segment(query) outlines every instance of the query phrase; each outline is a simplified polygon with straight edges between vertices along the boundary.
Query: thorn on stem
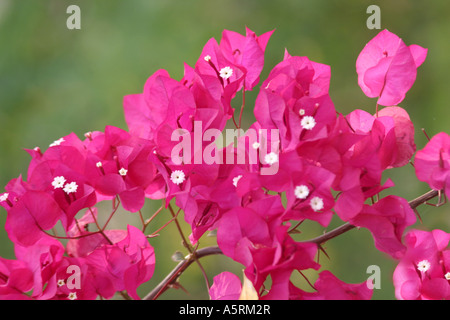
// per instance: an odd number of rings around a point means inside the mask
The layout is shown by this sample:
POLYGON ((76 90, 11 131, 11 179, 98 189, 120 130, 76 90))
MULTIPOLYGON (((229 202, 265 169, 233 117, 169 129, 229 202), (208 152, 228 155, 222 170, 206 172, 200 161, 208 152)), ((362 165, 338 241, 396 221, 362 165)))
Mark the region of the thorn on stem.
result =
POLYGON ((436 204, 430 203, 426 201, 425 204, 436 207, 439 207, 447 203, 447 199, 445 195, 442 191, 443 190, 438 190, 438 202, 436 204))
POLYGON ((321 244, 318 245, 319 250, 323 252, 328 259, 331 260, 329 256, 321 244))
POLYGON ((422 219, 417 209, 415 208, 413 209, 419 220, 422 225, 423 223, 422 219))
POLYGON ((181 289, 183 291, 187 294, 189 294, 189 292, 178 282, 180 281, 177 281, 168 285, 169 288, 177 289, 181 289))

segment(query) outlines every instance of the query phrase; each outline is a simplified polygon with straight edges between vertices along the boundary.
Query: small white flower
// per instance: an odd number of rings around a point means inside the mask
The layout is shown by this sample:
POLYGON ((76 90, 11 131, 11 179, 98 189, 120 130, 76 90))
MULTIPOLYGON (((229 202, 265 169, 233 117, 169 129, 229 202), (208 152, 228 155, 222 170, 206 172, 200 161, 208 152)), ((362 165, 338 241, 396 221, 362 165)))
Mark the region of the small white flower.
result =
POLYGON ((308 130, 312 130, 315 126, 316 125, 316 121, 315 121, 314 117, 310 116, 304 116, 301 121, 301 125, 304 129, 308 130))
POLYGON ((223 68, 222 68, 219 73, 220 75, 223 79, 227 79, 231 77, 233 73, 233 70, 228 66, 223 68))
POLYGON ((100 161, 96 163, 96 167, 100 168, 101 166, 102 168, 102 162, 100 161))
POLYGON ((50 144, 49 147, 57 146, 61 144, 61 143, 65 141, 64 138, 61 138, 57 140, 50 144))
POLYGON ((70 294, 69 292, 68 299, 72 300, 76 300, 77 298, 77 296, 76 292, 71 292, 70 294))
POLYGON ((300 109, 299 111, 299 115, 302 116, 305 114, 305 110, 304 109, 300 109))
POLYGON ((128 170, 124 168, 122 168, 119 170, 119 174, 122 176, 126 176, 128 170))
POLYGON ((445 275, 446 280, 450 280, 450 272, 447 272, 445 275))
POLYGON ((6 201, 8 199, 9 193, 3 193, 0 197, 0 202, 6 201))
POLYGON ((58 287, 64 286, 62 285, 65 285, 65 281, 63 279, 60 279, 60 281, 59 279, 57 283, 58 287))
POLYGON ((211 60, 211 56, 210 55, 206 55, 204 58, 205 61, 208 62, 211 60))
POLYGON ((274 152, 270 152, 270 153, 265 155, 265 159, 264 157, 266 163, 270 165, 274 164, 274 163, 278 162, 278 155, 274 152))
POLYGON ((239 175, 233 178, 233 184, 236 188, 237 186, 238 181, 242 178, 242 175, 239 175))
POLYGON ((185 173, 181 170, 176 170, 171 173, 171 177, 170 178, 173 183, 178 185, 179 184, 183 183, 185 180, 185 173))
POLYGON ((323 199, 317 196, 315 197, 313 197, 310 202, 310 205, 313 210, 317 212, 318 211, 322 210, 324 208, 324 204, 323 199))
POLYGON ((258 142, 254 142, 252 145, 253 149, 258 149, 260 147, 260 143, 258 142))
POLYGON ((88 139, 92 139, 92 132, 88 131, 90 132, 87 132, 83 135, 88 139))
POLYGON ((306 199, 308 197, 309 193, 310 192, 308 187, 305 185, 299 185, 301 186, 296 186, 295 191, 294 190, 295 196, 299 199, 306 199))
POLYGON ((66 181, 66 179, 62 176, 58 176, 56 177, 55 177, 52 183, 52 185, 54 188, 55 189, 59 188, 63 188, 66 181))
POLYGON ((424 260, 420 261, 417 265, 417 269, 422 272, 425 272, 429 270, 431 266, 430 262, 427 260, 424 260))
POLYGON ((77 191, 78 185, 77 186, 76 182, 73 182, 65 184, 64 189, 63 187, 63 191, 67 193, 67 194, 74 193, 77 191))

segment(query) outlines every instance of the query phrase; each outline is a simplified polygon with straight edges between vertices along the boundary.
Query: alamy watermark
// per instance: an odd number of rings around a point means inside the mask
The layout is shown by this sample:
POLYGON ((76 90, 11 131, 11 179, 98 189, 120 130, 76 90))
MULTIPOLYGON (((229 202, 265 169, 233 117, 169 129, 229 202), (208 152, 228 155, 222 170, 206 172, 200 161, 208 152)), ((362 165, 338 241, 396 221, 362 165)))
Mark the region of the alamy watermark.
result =
POLYGON ((381 29, 381 10, 379 6, 375 5, 371 5, 367 8, 366 13, 370 15, 366 21, 366 25, 368 29, 381 29))
POLYGON ((367 267, 366 272, 367 274, 371 274, 366 281, 366 284, 369 289, 381 289, 381 270, 379 266, 377 265, 371 265, 367 267))
POLYGON ((66 10, 66 13, 71 15, 67 18, 66 23, 66 25, 69 30, 77 29, 81 29, 81 11, 79 6, 75 5, 69 5, 66 10))
POLYGON ((186 164, 246 164, 253 165, 260 164, 260 174, 265 175, 273 175, 277 173, 279 168, 279 146, 280 138, 278 129, 257 129, 249 128, 246 132, 242 129, 225 129, 225 139, 222 131, 214 128, 203 130, 201 121, 194 121, 193 133, 181 128, 173 131, 171 137, 171 142, 179 142, 172 148, 171 155, 171 159, 173 163, 177 165, 186 164), (233 151, 227 152, 227 146, 234 145, 236 152, 233 151), (221 147, 225 144, 225 148, 221 147))

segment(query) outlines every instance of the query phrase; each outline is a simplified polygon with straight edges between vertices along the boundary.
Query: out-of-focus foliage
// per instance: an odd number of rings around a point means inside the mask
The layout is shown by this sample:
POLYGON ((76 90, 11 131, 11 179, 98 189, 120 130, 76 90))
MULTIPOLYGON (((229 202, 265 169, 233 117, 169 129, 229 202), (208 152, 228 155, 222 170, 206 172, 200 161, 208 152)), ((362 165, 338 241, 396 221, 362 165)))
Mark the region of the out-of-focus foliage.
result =
MULTIPOLYGON (((219 39, 224 28, 244 33, 246 25, 258 34, 275 29, 266 51, 264 77, 283 57, 285 48, 293 55, 308 56, 311 60, 331 65, 332 74, 330 94, 338 111, 346 114, 357 107, 374 113, 376 100, 365 97, 357 85, 355 61, 362 48, 379 30, 370 30, 366 27, 367 7, 375 3, 381 8, 381 26, 399 35, 407 44, 416 43, 429 49, 427 60, 419 69, 417 81, 401 105, 408 111, 415 125, 417 147, 422 148, 426 141, 422 128, 431 136, 449 129, 450 40, 450 2, 446 0, 423 1, 419 0, 373 1, 333 0, 287 0, 279 1, 257 0, 191 0, 187 1, 175 0, 38 0, 0 0, 0 182, 2 186, 20 174, 25 176, 29 158, 23 149, 38 146, 44 149, 53 141, 71 132, 81 136, 88 131, 103 130, 106 124, 126 128, 122 108, 123 95, 141 92, 146 79, 159 68, 165 68, 176 80, 183 76, 183 62, 193 65, 210 36, 219 39), (66 28, 67 6, 77 4, 81 10, 81 30, 70 30, 66 28)), ((354 230, 325 244, 330 260, 322 254, 320 262, 343 280, 349 282, 363 282, 370 274, 365 273, 369 265, 380 265, 382 278, 381 289, 375 290, 373 299, 390 299, 394 297, 392 282, 394 262, 373 248, 373 240, 367 232, 354 230)), ((140 290, 143 294, 164 277, 175 264, 169 257, 182 246, 174 226, 169 226, 159 237, 150 240, 159 255, 154 278, 140 290)), ((192 299, 208 299, 201 271, 193 265, 181 278, 181 283, 190 293, 172 289, 160 298, 192 299)), ((397 186, 388 192, 411 199, 426 191, 426 186, 415 179, 413 167, 409 165, 392 173, 391 177, 397 186)), ((426 227, 450 230, 448 205, 438 209, 425 206, 418 209, 426 227)), ((224 257, 208 257, 202 262, 211 278, 228 267, 240 275, 240 267, 224 257)), ((7 258, 15 257, 11 245, 3 229, 0 234, 0 255, 7 258)), ((252 105, 257 93, 248 94, 243 124, 253 123, 252 105)), ((317 225, 304 226, 298 239, 306 239, 324 232, 317 225)), ((150 215, 160 205, 149 203, 146 215, 150 215)), ((158 217, 159 226, 169 220, 168 214, 158 217)), ((6 215, 3 209, 0 214, 2 230, 6 215)), ((202 245, 215 243, 212 238, 202 241, 202 245)), ((124 219, 137 219, 128 213, 123 213, 124 219)), ((339 225, 337 220, 331 227, 339 225)))

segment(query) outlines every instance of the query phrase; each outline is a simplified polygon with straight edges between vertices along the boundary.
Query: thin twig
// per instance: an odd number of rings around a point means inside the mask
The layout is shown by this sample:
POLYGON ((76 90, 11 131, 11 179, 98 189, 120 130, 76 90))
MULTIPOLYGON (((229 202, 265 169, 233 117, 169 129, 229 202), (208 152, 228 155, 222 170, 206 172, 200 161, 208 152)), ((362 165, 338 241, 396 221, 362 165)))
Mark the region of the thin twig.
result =
POLYGON ((305 242, 310 242, 318 244, 321 244, 342 234, 356 227, 348 222, 344 224, 328 232, 327 232, 322 235, 312 239, 304 241, 305 242))
POLYGON ((190 255, 184 260, 179 263, 159 284, 149 293, 142 299, 144 300, 155 300, 167 289, 169 285, 175 283, 178 277, 195 261, 201 258, 211 255, 223 254, 218 246, 213 246, 211 247, 207 247, 197 250, 194 255, 190 255))
POLYGON ((165 205, 161 205, 161 207, 148 219, 144 222, 143 223, 143 230, 142 230, 144 233, 146 228, 157 215, 163 210, 164 206, 165 205))
MULTIPOLYGON (((208 247, 197 250, 189 255, 186 259, 182 261, 148 294, 142 299, 147 300, 152 300, 156 299, 171 286, 170 285, 175 283, 180 275, 195 261, 206 256, 219 254, 223 254, 221 250, 217 245, 212 247, 208 247)), ((318 237, 303 242, 311 242, 319 245, 344 233, 356 227, 348 222, 318 237)), ((408 202, 411 208, 415 210, 419 205, 423 204, 439 195, 439 191, 435 190, 432 190, 408 202)))
POLYGON ((439 190, 430 190, 430 191, 410 201, 409 202, 410 207, 413 209, 417 208, 420 205, 434 198, 439 195, 439 190))
POLYGON ((170 202, 168 206, 168 207, 173 217, 184 245, 188 250, 191 256, 193 256, 201 271, 204 277, 208 290, 210 286, 208 278, 206 272, 201 264, 196 257, 196 249, 192 248, 192 246, 188 243, 179 223, 177 217, 178 214, 181 209, 175 214, 170 204, 170 202))
MULTIPOLYGON (((89 209, 89 210, 91 214, 95 224, 97 226, 98 230, 102 236, 107 240, 110 245, 112 245, 114 244, 108 237, 104 232, 104 230, 106 226, 106 223, 103 229, 101 228, 100 227, 93 211, 90 206, 89 209)), ((114 211, 115 213, 115 210, 114 211)))
POLYGON ((181 210, 182 209, 178 210, 178 211, 175 216, 174 216, 167 222, 162 226, 155 231, 153 232, 149 235, 146 237, 153 237, 157 235, 161 230, 168 226, 171 222, 175 221, 178 215, 181 210))
MULTIPOLYGON (((312 242, 317 244, 321 244, 342 234, 354 228, 356 228, 348 222, 322 235, 312 239, 303 242, 312 242)), ((408 202, 411 208, 414 210, 420 205, 423 204, 439 195, 439 190, 430 190, 430 191, 408 202)))
MULTIPOLYGON (((120 205, 120 199, 117 195, 114 199, 113 204, 113 209, 103 227, 99 230, 104 231, 112 218, 118 209, 120 205), (116 199, 118 203, 116 205, 116 199)), ((95 217, 94 218, 95 220, 95 217)))
MULTIPOLYGON (((192 248, 187 241, 186 238, 178 221, 176 218, 178 214, 175 213, 170 203, 168 204, 168 208, 173 218, 173 221, 175 221, 176 226, 180 235, 182 239, 183 245, 184 246, 187 248, 190 253, 192 253, 192 248)), ((180 209, 181 211, 181 208, 180 209)))
POLYGON ((244 78, 243 85, 243 91, 242 95, 243 95, 242 99, 242 103, 239 116, 239 122, 238 129, 242 128, 241 127, 241 122, 244 109, 245 105, 245 80, 244 78))

